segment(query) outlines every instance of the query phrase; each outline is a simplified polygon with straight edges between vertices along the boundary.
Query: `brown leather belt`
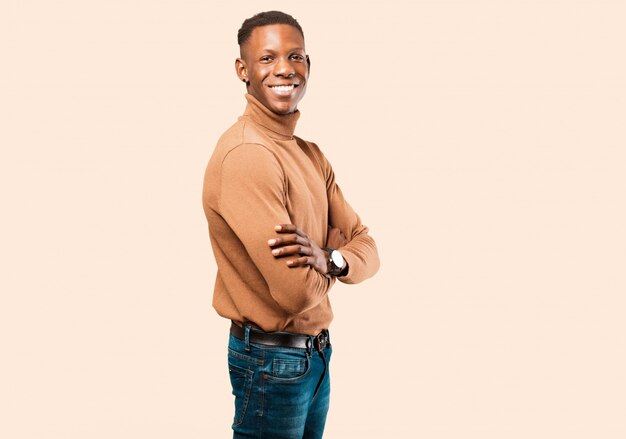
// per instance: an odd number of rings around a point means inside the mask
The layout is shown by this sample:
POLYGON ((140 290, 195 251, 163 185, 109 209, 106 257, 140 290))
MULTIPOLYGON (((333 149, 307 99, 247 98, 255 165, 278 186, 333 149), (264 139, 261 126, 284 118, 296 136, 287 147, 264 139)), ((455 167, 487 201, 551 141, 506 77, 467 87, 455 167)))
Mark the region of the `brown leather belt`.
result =
MULTIPOLYGON (((319 351, 330 345, 329 333, 327 329, 322 330, 318 335, 312 336, 288 332, 266 332, 254 327, 250 327, 249 340, 252 343, 281 347, 302 348, 308 349, 312 342, 314 348, 319 351)), ((231 323, 230 333, 237 338, 241 340, 245 340, 245 329, 232 322, 231 323)))

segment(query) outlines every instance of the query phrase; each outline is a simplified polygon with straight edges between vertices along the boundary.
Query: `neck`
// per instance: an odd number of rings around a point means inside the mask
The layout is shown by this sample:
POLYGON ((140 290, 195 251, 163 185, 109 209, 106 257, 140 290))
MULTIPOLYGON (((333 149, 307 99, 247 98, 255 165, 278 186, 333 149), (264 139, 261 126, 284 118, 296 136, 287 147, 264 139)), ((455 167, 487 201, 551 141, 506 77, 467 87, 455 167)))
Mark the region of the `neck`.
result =
POLYGON ((293 135, 297 121, 301 115, 298 109, 292 113, 284 114, 278 114, 265 107, 260 101, 250 94, 245 95, 248 103, 243 116, 244 117, 272 132, 276 136, 289 139, 293 138, 293 135))

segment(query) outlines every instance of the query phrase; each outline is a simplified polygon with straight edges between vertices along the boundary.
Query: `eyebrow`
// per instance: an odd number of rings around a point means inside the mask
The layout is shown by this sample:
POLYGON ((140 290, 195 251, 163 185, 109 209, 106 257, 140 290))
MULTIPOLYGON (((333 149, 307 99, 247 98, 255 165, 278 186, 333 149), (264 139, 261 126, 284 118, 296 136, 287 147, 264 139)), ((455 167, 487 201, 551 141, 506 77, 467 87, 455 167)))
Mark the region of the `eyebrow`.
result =
MULTIPOLYGON (((304 51, 304 48, 298 47, 288 50, 288 54, 289 53, 296 51, 304 51)), ((276 51, 268 48, 262 48, 261 51, 265 51, 274 54, 276 53, 276 51)))

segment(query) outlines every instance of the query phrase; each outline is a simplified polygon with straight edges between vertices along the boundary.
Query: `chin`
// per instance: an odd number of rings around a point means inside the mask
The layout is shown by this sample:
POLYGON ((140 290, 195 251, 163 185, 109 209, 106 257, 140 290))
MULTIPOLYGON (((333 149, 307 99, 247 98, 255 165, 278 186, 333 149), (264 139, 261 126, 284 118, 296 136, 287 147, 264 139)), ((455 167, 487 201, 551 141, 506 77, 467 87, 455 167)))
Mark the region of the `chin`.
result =
POLYGON ((292 108, 288 107, 290 108, 282 109, 282 108, 273 110, 275 113, 284 115, 292 113, 296 111, 296 108, 292 108))
POLYGON ((297 107, 297 104, 285 103, 275 103, 277 104, 273 104, 269 107, 272 112, 279 114, 287 114, 295 112, 297 107))

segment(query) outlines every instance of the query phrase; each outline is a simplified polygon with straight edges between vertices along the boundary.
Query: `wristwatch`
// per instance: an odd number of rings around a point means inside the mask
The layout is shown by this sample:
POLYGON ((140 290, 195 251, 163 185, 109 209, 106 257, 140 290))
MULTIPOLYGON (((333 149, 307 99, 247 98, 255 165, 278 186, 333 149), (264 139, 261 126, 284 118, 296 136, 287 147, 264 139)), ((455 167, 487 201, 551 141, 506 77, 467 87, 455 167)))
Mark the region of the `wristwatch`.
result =
POLYGON ((337 249, 329 248, 323 248, 324 251, 328 252, 329 256, 328 265, 328 274, 335 276, 339 276, 342 272, 346 266, 346 262, 341 254, 337 249))

